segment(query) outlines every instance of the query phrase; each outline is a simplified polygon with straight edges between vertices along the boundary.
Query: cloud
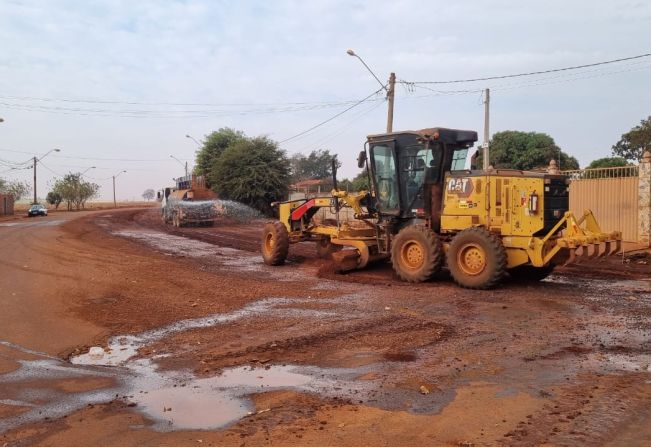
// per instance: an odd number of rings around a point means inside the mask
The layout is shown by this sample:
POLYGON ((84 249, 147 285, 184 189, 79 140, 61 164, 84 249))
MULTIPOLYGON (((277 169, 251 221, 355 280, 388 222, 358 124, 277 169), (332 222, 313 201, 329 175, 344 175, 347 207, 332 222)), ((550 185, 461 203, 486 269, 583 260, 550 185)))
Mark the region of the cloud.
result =
MULTIPOLYGON (((504 1, 428 2, 405 0, 389 2, 299 1, 94 1, 55 0, 51 1, 4 1, 0 7, 0 79, 0 97, 90 98, 134 102, 241 103, 315 102, 360 99, 378 87, 360 63, 344 53, 353 47, 383 80, 392 71, 405 80, 453 79, 518 72, 587 63, 645 52, 651 6, 643 2, 550 1, 541 3, 504 1)), ((198 138, 222 126, 235 127, 253 135, 264 134, 281 141, 327 118, 339 109, 288 113, 216 115, 206 118, 124 118, 112 116, 85 116, 70 110, 43 112, 18 110, 0 105, 0 113, 7 121, 0 126, 1 147, 42 153, 57 145, 70 155, 112 158, 165 158, 170 153, 191 160, 195 148, 184 136, 187 132, 198 138)), ((607 153, 621 134, 648 114, 651 91, 647 86, 648 70, 607 75, 604 68, 598 77, 570 82, 563 78, 545 84, 524 86, 509 82, 471 85, 473 89, 493 86, 492 130, 519 129, 548 131, 564 149, 576 155, 583 164, 607 153)), ((411 92, 398 87, 395 129, 444 125, 482 130, 482 111, 477 94, 427 96, 427 91, 411 92)), ((318 145, 341 153, 343 176, 356 174, 355 157, 368 134, 384 130, 386 107, 370 103, 303 138, 284 145, 290 151, 307 151, 318 145)), ((137 197, 145 189, 162 187, 181 168, 173 160, 146 165, 126 162, 93 162, 107 171, 133 168, 134 174, 121 178, 123 197, 137 197)), ((0 99, 3 103, 118 110, 156 108, 151 106, 63 103, 0 99)), ((71 159, 54 159, 64 172, 71 159)), ((182 107, 160 106, 157 110, 186 110, 182 107)), ((105 197, 111 193, 108 186, 102 191, 105 197)), ((647 66, 625 66, 632 70, 647 66)))

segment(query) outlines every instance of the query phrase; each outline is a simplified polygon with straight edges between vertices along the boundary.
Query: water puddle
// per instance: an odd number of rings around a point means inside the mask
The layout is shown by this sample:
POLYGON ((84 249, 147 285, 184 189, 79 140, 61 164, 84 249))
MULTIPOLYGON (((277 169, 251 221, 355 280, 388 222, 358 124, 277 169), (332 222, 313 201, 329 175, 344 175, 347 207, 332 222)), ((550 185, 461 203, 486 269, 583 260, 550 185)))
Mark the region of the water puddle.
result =
MULTIPOLYGON (((126 335, 109 338, 108 347, 104 352, 89 352, 72 358, 71 363, 79 365, 112 366, 123 366, 128 360, 137 355, 138 350, 143 347, 154 343, 166 337, 185 331, 212 327, 233 322, 243 318, 261 315, 279 316, 283 317, 292 316, 298 316, 317 319, 326 317, 331 318, 350 318, 357 314, 350 308, 345 315, 333 310, 317 310, 301 308, 293 305, 310 302, 309 300, 278 297, 279 298, 269 298, 255 302, 235 311, 193 319, 180 320, 169 325, 135 335, 126 335)), ((334 299, 321 299, 319 303, 336 303, 342 305, 354 302, 361 297, 357 295, 347 295, 334 299)))
POLYGON ((622 300, 633 301, 639 301, 643 303, 651 303, 651 279, 625 280, 608 280, 585 278, 552 274, 542 281, 558 284, 567 285, 582 291, 584 296, 593 301, 611 303, 617 300, 621 302, 622 300))
MULTIPOLYGON (((182 320, 161 328, 134 335, 117 336, 110 339, 107 349, 95 348, 71 359, 69 363, 53 357, 6 342, 0 342, 5 347, 35 356, 37 360, 18 360, 19 368, 0 377, 0 389, 4 394, 1 404, 22 408, 20 414, 0 420, 0 432, 28 423, 65 416, 90 404, 106 403, 118 397, 132 403, 153 422, 153 428, 163 431, 185 429, 216 429, 235 422, 255 411, 254 405, 249 396, 256 393, 284 389, 342 398, 358 394, 365 397, 375 385, 372 381, 356 381, 357 377, 371 370, 371 365, 358 368, 324 368, 290 365, 268 365, 257 368, 246 366, 227 369, 215 377, 199 378, 189 371, 160 371, 156 362, 162 355, 146 358, 137 358, 139 349, 176 333, 193 329, 210 327, 261 314, 278 314, 282 316, 296 312, 307 318, 321 319, 326 311, 291 307, 306 300, 282 298, 268 298, 232 312, 194 319, 182 320), (111 386, 89 391, 83 385, 87 380, 110 379, 111 386), (75 382, 83 391, 66 391, 59 388, 56 383, 63 380, 75 382)), ((340 303, 352 302, 351 295, 331 300, 340 303)), ((354 311, 345 312, 346 318, 350 318, 354 311)))
POLYGON ((14 227, 18 226, 23 227, 46 226, 54 226, 62 224, 64 220, 59 219, 57 220, 34 221, 22 222, 12 222, 0 223, 0 227, 14 227))
POLYGON ((184 237, 156 231, 133 230, 112 232, 114 235, 137 240, 144 243, 157 250, 166 254, 195 258, 209 258, 230 269, 245 272, 265 272, 278 281, 304 281, 306 277, 298 271, 269 267, 264 264, 260 255, 236 249, 216 245, 184 237))

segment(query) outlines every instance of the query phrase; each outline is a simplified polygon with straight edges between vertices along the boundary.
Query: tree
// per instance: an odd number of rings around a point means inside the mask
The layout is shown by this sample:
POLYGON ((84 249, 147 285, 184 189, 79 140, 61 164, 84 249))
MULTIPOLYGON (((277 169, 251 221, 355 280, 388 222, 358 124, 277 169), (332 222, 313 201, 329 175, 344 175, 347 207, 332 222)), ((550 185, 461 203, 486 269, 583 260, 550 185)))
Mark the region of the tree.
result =
POLYGON ((353 179, 351 183, 351 187, 352 191, 370 190, 370 187, 368 175, 366 169, 364 169, 355 177, 353 179))
POLYGON ((149 201, 155 197, 155 195, 156 195, 154 190, 150 188, 145 190, 142 195, 143 199, 149 201))
POLYGON ((642 157, 645 150, 651 150, 651 115, 647 119, 641 120, 640 125, 634 127, 628 132, 622 135, 620 139, 616 144, 612 146, 612 150, 613 154, 624 158, 631 161, 639 161, 642 157))
MULTIPOLYGON (((290 166, 292 181, 296 182, 309 179, 324 179, 332 177, 332 160, 337 154, 331 154, 329 150, 313 150, 306 156, 300 153, 294 154, 290 159, 290 166)), ((336 164, 337 168, 341 167, 341 164, 337 159, 336 164)))
MULTIPOLYGON (((502 131, 494 134, 490 142, 490 158, 491 164, 494 168, 526 170, 547 168, 552 159, 558 160, 560 153, 560 168, 565 170, 578 169, 580 165, 575 158, 563 152, 555 143, 552 137, 544 133, 513 131, 502 131)), ((481 149, 474 165, 478 167, 482 166, 482 152, 481 149)))
POLYGON ((57 192, 53 190, 53 191, 48 192, 47 196, 46 197, 46 202, 51 205, 54 205, 56 210, 58 207, 63 200, 63 198, 60 193, 57 192))
POLYGON ((603 157, 605 158, 600 158, 592 161, 587 167, 589 169, 597 168, 620 167, 628 166, 629 164, 625 158, 621 157, 603 157))
POLYGON ((210 178, 211 171, 222 154, 226 149, 245 138, 245 136, 243 132, 227 128, 222 128, 206 136, 202 147, 196 153, 195 174, 205 175, 210 178))
POLYGON ((62 200, 66 201, 68 210, 71 210, 73 206, 78 210, 85 207, 85 203, 90 199, 96 196, 99 190, 99 185, 85 181, 80 173, 69 173, 62 178, 57 180, 55 183, 52 191, 60 195, 62 200))
POLYGON ((0 178, 0 193, 9 194, 13 195, 15 202, 19 200, 24 196, 31 191, 31 187, 27 183, 18 181, 10 181, 0 178))
POLYGON ((267 214, 271 214, 271 202, 281 200, 287 192, 289 180, 289 163, 284 151, 280 150, 276 143, 265 137, 243 138, 225 150, 219 159, 215 161, 211 169, 210 181, 214 190, 223 198, 238 201, 251 206, 267 214))

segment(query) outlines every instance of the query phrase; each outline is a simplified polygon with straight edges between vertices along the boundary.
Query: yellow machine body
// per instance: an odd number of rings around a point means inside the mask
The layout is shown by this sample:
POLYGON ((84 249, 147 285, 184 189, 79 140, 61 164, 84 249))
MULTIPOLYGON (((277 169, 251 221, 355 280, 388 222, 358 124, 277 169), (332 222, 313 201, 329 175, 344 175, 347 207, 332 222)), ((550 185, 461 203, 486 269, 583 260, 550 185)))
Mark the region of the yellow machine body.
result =
POLYGON ((339 271, 365 267, 373 259, 390 259, 397 275, 405 281, 418 282, 430 280, 445 264, 456 282, 464 287, 482 289, 492 287, 508 274, 544 277, 558 264, 574 261, 577 253, 589 258, 613 254, 621 249, 621 233, 617 231, 605 232, 601 230, 592 212, 588 210, 578 217, 569 211, 569 179, 555 170, 537 172, 514 170, 463 170, 469 148, 477 139, 477 132, 443 128, 417 130, 368 136, 366 149, 358 157, 358 167, 366 167, 373 195, 367 191, 350 193, 334 189, 329 197, 309 198, 277 203, 280 221, 264 227, 263 257, 270 266, 284 262, 290 242, 317 241, 317 254, 325 253, 332 256, 339 271), (313 218, 319 209, 329 207, 337 219, 321 221, 313 218), (347 223, 338 218, 341 207, 353 208, 355 220, 347 223), (336 251, 344 246, 353 249, 336 251))
POLYGON ((527 263, 535 267, 542 267, 561 258, 574 261, 574 249, 581 248, 584 255, 591 257, 610 254, 612 241, 616 245, 615 250, 619 250, 621 243, 621 232, 602 232, 591 211, 586 210, 579 220, 570 212, 559 212, 555 215, 545 216, 545 200, 554 200, 549 194, 551 186, 551 176, 539 173, 505 170, 497 170, 475 175, 465 175, 461 173, 447 173, 445 180, 445 188, 440 228, 441 234, 454 234, 469 227, 480 226, 499 235, 507 253, 507 268, 513 268, 527 263), (599 249, 601 242, 605 244, 604 252, 599 249), (590 246, 594 247, 592 253, 588 252, 590 246))

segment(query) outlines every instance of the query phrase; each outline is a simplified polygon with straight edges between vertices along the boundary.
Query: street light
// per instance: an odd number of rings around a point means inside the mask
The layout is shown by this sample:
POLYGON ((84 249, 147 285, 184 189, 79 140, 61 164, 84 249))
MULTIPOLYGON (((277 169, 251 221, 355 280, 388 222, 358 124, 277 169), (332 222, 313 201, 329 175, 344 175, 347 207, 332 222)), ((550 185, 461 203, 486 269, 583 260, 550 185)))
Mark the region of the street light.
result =
POLYGON ((202 146, 195 138, 188 134, 185 134, 186 138, 188 138, 195 142, 195 145, 196 143, 198 147, 201 147, 202 146))
POLYGON ((115 185, 115 180, 120 174, 128 172, 125 170, 123 170, 112 176, 113 182, 113 188, 114 204, 114 208, 117 208, 116 200, 115 185))
POLYGON ((37 202, 37 162, 42 160, 43 159, 52 152, 60 152, 60 149, 56 148, 52 149, 43 155, 42 157, 38 158, 35 155, 33 158, 33 182, 34 180, 33 189, 34 197, 33 203, 36 204, 37 202))
POLYGON ((187 161, 184 163, 179 159, 171 154, 170 153, 170 157, 175 160, 183 166, 184 166, 185 170, 185 176, 188 176, 188 165, 187 161))
POLYGON ((381 81, 360 56, 355 53, 352 49, 350 49, 346 51, 348 55, 358 58, 360 61, 371 74, 374 77, 384 90, 388 92, 388 91, 384 83, 381 82, 381 81))
POLYGON ((96 167, 97 166, 92 166, 88 168, 80 174, 80 178, 82 176, 87 172, 92 169, 95 169, 96 167))
POLYGON ((386 97, 388 101, 387 129, 387 133, 392 133, 393 123, 394 100, 395 94, 395 73, 391 72, 389 80, 389 85, 388 90, 386 86, 370 68, 360 56, 355 53, 352 49, 347 50, 347 54, 358 59, 371 74, 381 86, 387 93, 386 97))

